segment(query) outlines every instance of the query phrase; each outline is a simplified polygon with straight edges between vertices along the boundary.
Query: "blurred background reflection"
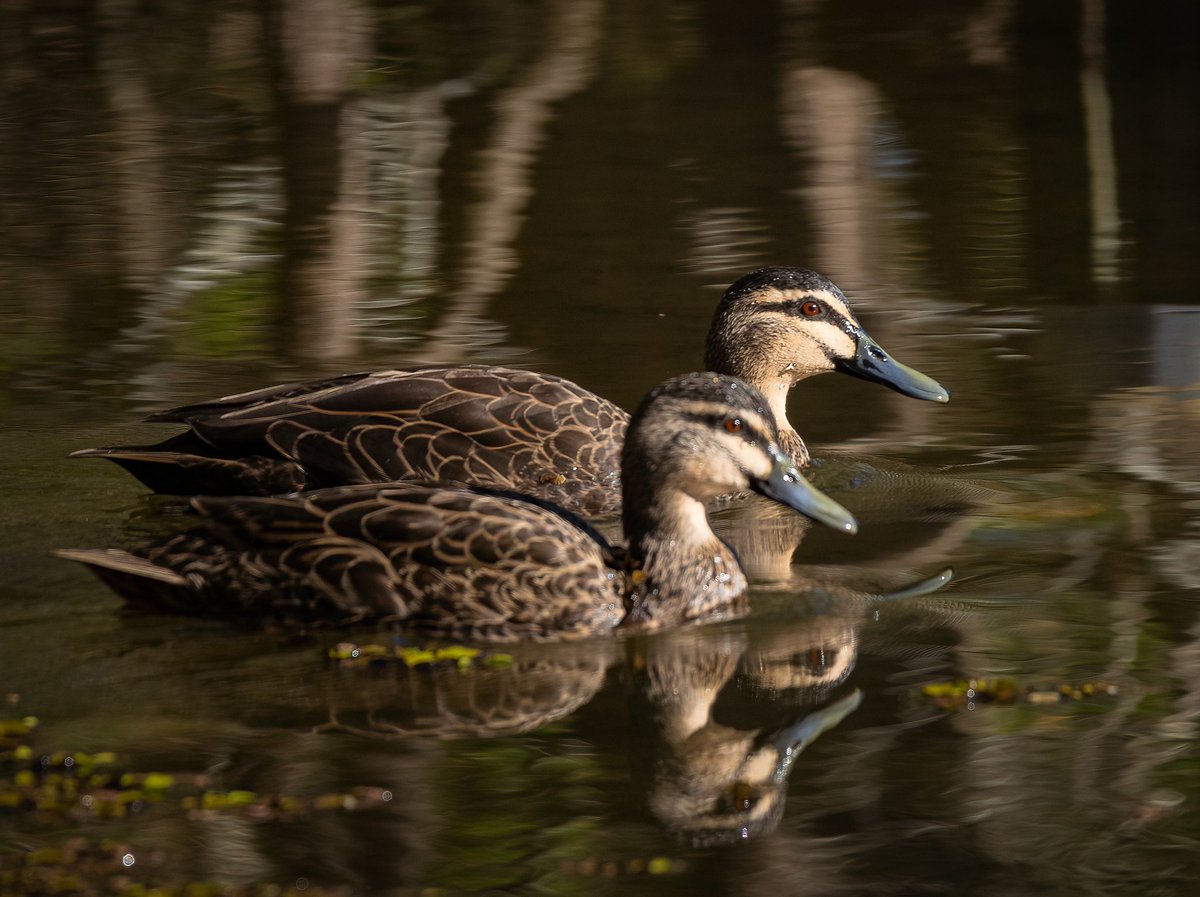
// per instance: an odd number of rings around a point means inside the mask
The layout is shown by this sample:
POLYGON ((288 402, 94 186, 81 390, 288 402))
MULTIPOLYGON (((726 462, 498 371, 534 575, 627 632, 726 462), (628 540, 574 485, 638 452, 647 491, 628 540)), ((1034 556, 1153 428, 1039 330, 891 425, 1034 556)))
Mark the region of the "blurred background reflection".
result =
POLYGON ((886 0, 504 0, 217 0, 207 3, 0 1, 0 473, 0 689, 7 717, 37 716, 32 753, 115 751, 125 769, 202 777, 201 790, 258 794, 250 810, 192 807, 176 796, 117 821, 20 803, 11 743, 0 749, 0 873, 7 876, 31 849, 114 839, 138 861, 95 857, 95 882, 65 893, 117 893, 122 881, 259 883, 341 893, 1017 894, 1189 894, 1200 873, 1200 223, 1200 8, 1191 2, 886 0), (114 596, 48 552, 67 545, 117 544, 157 521, 157 506, 114 468, 64 459, 76 447, 157 440, 167 433, 136 421, 150 410, 301 377, 422 362, 498 362, 554 371, 630 408, 654 382, 701 365, 704 334, 723 287, 767 263, 816 267, 845 289, 874 338, 952 390, 948 407, 912 401, 846 378, 823 378, 794 390, 791 420, 828 465, 828 488, 865 521, 854 541, 748 513, 719 520, 760 581, 747 620, 488 665, 347 670, 325 659, 332 642, 123 615, 114 596), (1013 684, 970 701, 937 690, 981 678, 1013 684), (819 735, 784 769, 773 751, 803 726, 819 735))

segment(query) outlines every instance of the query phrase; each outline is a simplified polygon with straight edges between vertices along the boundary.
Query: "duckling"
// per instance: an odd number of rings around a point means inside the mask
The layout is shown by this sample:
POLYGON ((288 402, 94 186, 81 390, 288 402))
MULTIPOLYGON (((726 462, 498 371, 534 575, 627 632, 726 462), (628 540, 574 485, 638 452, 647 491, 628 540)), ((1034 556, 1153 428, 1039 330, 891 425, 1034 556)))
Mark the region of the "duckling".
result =
MULTIPOLYGON (((188 424, 189 430, 154 446, 84 449, 72 457, 104 457, 121 465, 154 491, 172 494, 267 495, 342 485, 403 480, 450 480, 521 492, 588 516, 612 516, 620 512, 620 451, 630 417, 620 407, 564 379, 547 374, 489 366, 462 365, 350 374, 315 382, 286 384, 153 414, 148 420, 188 424)), ((809 464, 809 453, 786 416, 786 392, 800 380, 830 370, 844 371, 921 399, 946 402, 950 396, 937 382, 891 358, 861 327, 841 290, 821 274, 803 268, 769 267, 745 275, 727 290, 716 311, 707 340, 706 365, 714 371, 739 377, 761 389, 780 428, 781 447, 800 468, 809 464)))
POLYGON ((628 546, 618 550, 572 512, 536 498, 463 484, 407 483, 343 487, 280 498, 194 498, 191 506, 205 518, 205 527, 138 551, 66 550, 59 555, 84 563, 135 607, 197 615, 319 623, 405 621, 444 637, 481 642, 582 637, 631 628, 642 629, 744 613, 747 582, 731 549, 712 532, 704 503, 721 493, 751 489, 844 532, 855 532, 857 523, 842 506, 810 487, 778 447, 779 432, 764 395, 736 377, 699 372, 669 380, 649 392, 631 421, 622 453, 623 520, 628 546))

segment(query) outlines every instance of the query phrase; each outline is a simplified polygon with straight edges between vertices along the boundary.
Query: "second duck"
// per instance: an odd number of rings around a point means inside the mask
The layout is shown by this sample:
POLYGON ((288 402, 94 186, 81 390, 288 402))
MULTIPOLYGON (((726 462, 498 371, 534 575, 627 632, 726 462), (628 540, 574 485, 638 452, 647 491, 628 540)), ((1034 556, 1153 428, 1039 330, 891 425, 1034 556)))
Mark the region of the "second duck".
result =
MULTIPOLYGON (((283 385, 159 413, 150 420, 188 424, 189 429, 155 446, 84 449, 75 456, 103 457, 122 465, 156 492, 182 494, 261 495, 360 483, 438 479, 473 483, 535 495, 587 515, 613 515, 620 511, 620 449, 629 418, 623 409, 563 378, 536 372, 475 365, 458 365, 350 374, 323 381, 283 385)), ((787 393, 799 380, 828 371, 843 371, 917 398, 945 403, 950 396, 938 383, 889 356, 861 327, 841 290, 824 276, 802 267, 769 267, 750 273, 729 287, 716 311, 708 335, 705 365, 716 372, 740 377, 761 390, 780 429, 780 447, 801 468, 809 463, 808 451, 786 416, 787 393)))

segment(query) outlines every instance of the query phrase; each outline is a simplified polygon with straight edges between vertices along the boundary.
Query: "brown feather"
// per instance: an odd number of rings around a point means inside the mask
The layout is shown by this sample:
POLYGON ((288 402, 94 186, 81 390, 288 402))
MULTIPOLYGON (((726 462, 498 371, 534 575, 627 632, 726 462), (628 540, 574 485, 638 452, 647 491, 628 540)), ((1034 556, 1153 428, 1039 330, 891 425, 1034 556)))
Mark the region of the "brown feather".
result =
MULTIPOLYGON (((181 494, 269 494, 358 483, 435 479, 469 482, 543 498, 590 516, 612 516, 620 511, 620 450, 630 418, 621 408, 567 380, 547 374, 497 367, 460 365, 349 374, 310 383, 286 384, 157 413, 150 419, 188 423, 185 451, 173 439, 159 446, 95 450, 77 454, 110 458, 128 469, 154 490, 181 494)), ((730 286, 715 313, 706 348, 706 364, 715 371, 741 377, 767 394, 779 423, 781 443, 799 467, 810 463, 807 448, 786 419, 785 394, 798 380, 835 368, 834 342, 843 361, 855 354, 849 333, 858 327, 840 290, 821 275, 803 268, 771 267, 752 272, 730 286), (809 321, 795 310, 811 293, 836 310, 837 325, 809 321)))
POLYGON ((757 391, 732 378, 703 374, 674 378, 651 393, 632 422, 623 458, 626 487, 625 525, 632 545, 617 550, 576 514, 536 498, 455 483, 368 484, 314 491, 288 497, 197 497, 190 504, 202 520, 195 530, 132 552, 68 551, 63 556, 83 563, 136 606, 196 615, 320 624, 404 621, 446 638, 476 640, 558 639, 604 634, 624 625, 650 628, 744 612, 746 581, 731 550, 712 533, 702 503, 721 490, 744 489, 775 467, 777 432, 757 391), (747 432, 734 435, 724 429, 721 409, 743 421, 747 432))

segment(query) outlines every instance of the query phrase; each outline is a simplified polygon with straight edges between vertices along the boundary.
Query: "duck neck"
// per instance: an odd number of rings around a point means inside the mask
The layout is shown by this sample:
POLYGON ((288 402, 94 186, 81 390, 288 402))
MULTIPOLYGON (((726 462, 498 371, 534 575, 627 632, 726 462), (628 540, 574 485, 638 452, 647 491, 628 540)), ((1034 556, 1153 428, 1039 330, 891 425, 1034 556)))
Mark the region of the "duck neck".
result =
POLYGON ((629 541, 629 571, 626 592, 626 623, 652 627, 698 618, 711 618, 744 612, 744 594, 747 584, 734 553, 713 531, 708 521, 703 503, 682 492, 672 492, 650 507, 639 508, 626 501, 624 519, 626 535, 629 541))
POLYGON ((782 374, 768 382, 757 384, 767 399, 769 407, 779 429, 780 441, 779 447, 791 458, 797 467, 802 468, 809 466, 812 460, 807 448, 799 435, 791 425, 787 415, 787 400, 790 390, 796 381, 791 375, 782 374))
POLYGON ((828 370, 828 362, 823 365, 811 357, 782 366, 758 353, 749 352, 745 347, 757 344, 761 338, 750 329, 756 326, 754 321, 722 306, 722 310, 714 320, 709 334, 705 358, 706 367, 711 370, 737 375, 759 389, 766 398, 780 432, 780 448, 790 456, 797 467, 808 467, 812 459, 803 441, 791 425, 787 416, 787 397, 793 386, 801 380, 828 370))

